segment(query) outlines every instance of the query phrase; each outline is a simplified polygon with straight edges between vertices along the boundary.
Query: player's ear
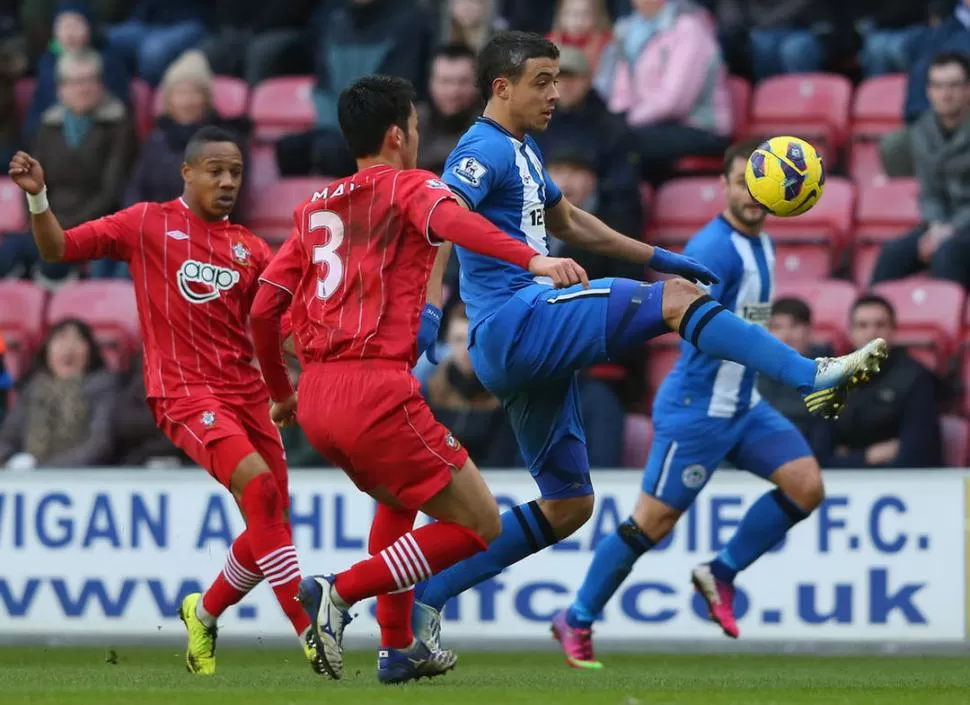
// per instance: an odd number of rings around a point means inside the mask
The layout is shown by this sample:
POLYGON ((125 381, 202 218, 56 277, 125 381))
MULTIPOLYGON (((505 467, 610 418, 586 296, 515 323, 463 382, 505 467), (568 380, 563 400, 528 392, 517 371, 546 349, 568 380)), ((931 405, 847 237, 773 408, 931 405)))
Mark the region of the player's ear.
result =
POLYGON ((181 166, 181 174, 184 182, 191 182, 192 178, 192 173, 193 169, 192 165, 188 162, 183 162, 181 166))
POLYGON ((507 99, 510 87, 510 81, 504 77, 497 77, 492 83, 492 94, 502 99, 507 99))

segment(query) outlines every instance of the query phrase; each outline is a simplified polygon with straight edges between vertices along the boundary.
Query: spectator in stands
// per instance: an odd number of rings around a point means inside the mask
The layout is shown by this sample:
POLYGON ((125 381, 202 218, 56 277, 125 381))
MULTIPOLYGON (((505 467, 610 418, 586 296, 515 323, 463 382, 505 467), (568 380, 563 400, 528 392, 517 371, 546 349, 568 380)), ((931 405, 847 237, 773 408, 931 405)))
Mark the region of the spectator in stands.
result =
POLYGON ((951 14, 925 36, 914 57, 909 70, 904 115, 906 122, 913 123, 930 108, 929 92, 927 84, 930 68, 938 54, 962 53, 970 56, 970 0, 961 0, 951 14))
POLYGON ((504 29, 506 24, 497 16, 495 0, 447 0, 447 11, 444 15, 441 39, 444 43, 459 43, 467 46, 477 53, 482 49, 491 37, 494 31, 504 29))
POLYGON ((929 67, 928 93, 932 108, 920 118, 910 131, 912 157, 920 187, 919 203, 923 224, 904 236, 883 246, 874 270, 873 283, 903 278, 926 269, 933 277, 957 282, 970 289, 970 57, 957 53, 940 53, 929 67))
POLYGON ((500 401, 484 388, 476 376, 467 351, 468 321, 463 312, 454 311, 450 317, 445 340, 449 347, 449 356, 443 360, 427 382, 425 396, 436 418, 448 428, 476 459, 476 463, 483 467, 511 467, 520 463, 516 442, 500 401))
POLYGON ((312 42, 308 40, 306 30, 310 23, 316 0, 291 0, 275 3, 264 0, 217 0, 214 4, 216 32, 203 41, 202 46, 216 74, 242 77, 252 86, 268 78, 280 75, 303 74, 312 72, 312 42))
POLYGON ((581 50, 585 54, 592 72, 596 71, 603 50, 612 38, 612 23, 603 0, 559 0, 553 30, 547 36, 562 49, 569 47, 581 50))
MULTIPOLYGON (((611 114, 598 94, 591 90, 591 68, 585 53, 573 47, 564 47, 560 54, 559 103, 547 130, 534 135, 549 164, 549 159, 559 154, 567 166, 576 160, 592 168, 590 191, 581 187, 569 198, 580 198, 575 203, 589 202, 599 217, 605 220, 611 227, 634 237, 642 230, 644 215, 639 190, 640 170, 636 139, 631 130, 620 117, 611 114)), ((642 270, 630 269, 624 276, 642 277, 642 270)), ((589 252, 583 256, 597 257, 589 252)))
MULTIPOLYGON (((810 345, 812 328, 811 309, 803 300, 796 298, 780 298, 773 302, 768 323, 768 330, 777 338, 805 356, 812 357, 831 354, 831 351, 813 350, 810 345)), ((799 392, 762 374, 758 381, 758 391, 762 398, 769 403, 791 421, 807 439, 811 439, 814 426, 819 420, 810 414, 799 392)))
POLYGON ((108 35, 110 44, 118 49, 129 67, 153 86, 157 85, 169 63, 186 50, 196 46, 207 36, 207 25, 212 13, 212 0, 137 0, 131 16, 127 21, 109 28, 108 35))
POLYGON ((344 4, 330 14, 321 13, 318 17, 326 17, 325 23, 315 30, 319 39, 314 60, 316 80, 313 96, 317 115, 315 129, 309 132, 285 136, 275 145, 279 169, 283 176, 316 173, 333 176, 343 176, 352 173, 356 167, 339 129, 337 118, 337 99, 341 91, 362 76, 372 73, 392 74, 408 79, 423 94, 431 40, 430 22, 414 0, 344 0, 344 4))
POLYGON ((118 390, 111 429, 113 435, 114 457, 119 465, 127 467, 141 467, 151 464, 182 465, 182 454, 157 427, 155 419, 146 401, 143 370, 143 357, 139 354, 133 359, 129 378, 126 383, 118 390))
POLYGON ((112 450, 112 425, 117 387, 116 375, 106 370, 91 329, 83 321, 69 319, 58 322, 51 328, 30 372, 20 390, 17 402, 0 429, 0 461, 9 469, 26 470, 49 467, 79 468, 102 465, 110 461, 112 450))
POLYGON ((59 57, 67 53, 75 53, 91 48, 100 53, 104 70, 104 83, 109 92, 124 103, 128 101, 129 76, 118 52, 105 44, 94 28, 87 3, 79 0, 63 0, 57 7, 53 22, 53 38, 49 48, 40 59, 36 72, 36 79, 33 97, 23 128, 27 141, 31 142, 35 136, 43 113, 57 102, 57 85, 56 68, 59 57))
POLYGON ((881 372, 874 376, 871 383, 854 391, 836 421, 816 425, 811 442, 822 468, 907 467, 935 467, 942 464, 942 445, 937 390, 938 380, 903 350, 892 346, 895 329, 895 313, 891 303, 876 295, 865 295, 856 301, 851 312, 850 335, 853 346, 864 345, 876 337, 883 337, 890 346, 889 356, 882 364, 881 372))
POLYGON ((867 0, 858 22, 863 39, 863 44, 859 59, 864 74, 868 77, 884 74, 908 71, 915 54, 929 32, 927 8, 925 4, 908 0, 867 0))
POLYGON ((429 86, 430 101, 418 103, 417 107, 421 136, 421 142, 418 159, 418 167, 440 174, 449 155, 462 135, 471 125, 480 113, 479 95, 476 86, 475 66, 476 54, 463 44, 450 44, 439 48, 432 59, 429 86))
POLYGON ((610 110, 624 114, 638 139, 644 175, 652 182, 665 179, 677 159, 689 155, 720 156, 728 145, 733 126, 730 96, 724 64, 706 12, 689 0, 635 0, 635 13, 617 23, 614 42, 603 52, 597 83, 608 87, 610 110))
MULTIPOLYGON (((131 161, 134 143, 131 126, 121 101, 106 93, 102 79, 102 60, 98 52, 88 49, 78 53, 62 54, 57 65, 59 102, 43 114, 33 153, 45 166, 46 181, 50 188, 49 198, 62 226, 66 229, 112 212, 118 208, 131 161)), ((35 277, 43 284, 61 280, 74 271, 65 263, 42 263, 32 236, 28 234, 6 234, 0 245, 0 276, 15 274, 34 268, 35 277)))

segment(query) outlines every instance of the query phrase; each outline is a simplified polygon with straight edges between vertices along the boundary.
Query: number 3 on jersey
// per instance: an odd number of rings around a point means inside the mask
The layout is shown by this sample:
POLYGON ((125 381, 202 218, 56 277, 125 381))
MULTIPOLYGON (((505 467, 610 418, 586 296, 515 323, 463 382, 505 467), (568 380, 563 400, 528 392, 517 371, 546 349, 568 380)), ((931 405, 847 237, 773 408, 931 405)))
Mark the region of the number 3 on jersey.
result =
POLYGON ((328 238, 325 244, 314 246, 312 250, 312 264, 320 266, 322 277, 318 277, 316 289, 316 297, 322 300, 326 300, 333 295, 340 285, 344 275, 343 262, 337 251, 344 242, 344 223, 336 213, 332 211, 323 210, 312 212, 308 217, 308 230, 312 232, 323 229, 327 230, 328 238))

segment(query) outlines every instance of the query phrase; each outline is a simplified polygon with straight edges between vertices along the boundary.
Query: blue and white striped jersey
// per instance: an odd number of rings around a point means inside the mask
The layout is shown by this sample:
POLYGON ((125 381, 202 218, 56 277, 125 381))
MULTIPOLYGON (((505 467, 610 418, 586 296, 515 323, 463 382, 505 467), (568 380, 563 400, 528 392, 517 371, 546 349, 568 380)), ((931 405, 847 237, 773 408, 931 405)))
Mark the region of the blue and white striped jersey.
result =
MULTIPOLYGON (((684 253, 713 270, 721 281, 709 288, 710 295, 728 309, 751 323, 767 325, 773 296, 775 256, 772 241, 767 235, 749 236, 737 232, 724 217, 718 216, 692 237, 684 253)), ((661 385, 654 406, 654 414, 676 413, 688 407, 698 414, 703 409, 709 417, 732 418, 754 406, 761 399, 756 389, 757 373, 736 363, 711 357, 684 340, 681 346, 681 355, 674 368, 661 385)))
MULTIPOLYGON (((530 135, 520 140, 494 121, 481 116, 462 137, 448 159, 441 179, 474 211, 478 212, 509 235, 528 244, 539 254, 548 254, 544 209, 555 207, 563 195, 545 170, 539 148, 530 135)), ((461 267, 460 290, 472 328, 493 313, 518 290, 539 281, 526 271, 508 263, 456 247, 461 267)))

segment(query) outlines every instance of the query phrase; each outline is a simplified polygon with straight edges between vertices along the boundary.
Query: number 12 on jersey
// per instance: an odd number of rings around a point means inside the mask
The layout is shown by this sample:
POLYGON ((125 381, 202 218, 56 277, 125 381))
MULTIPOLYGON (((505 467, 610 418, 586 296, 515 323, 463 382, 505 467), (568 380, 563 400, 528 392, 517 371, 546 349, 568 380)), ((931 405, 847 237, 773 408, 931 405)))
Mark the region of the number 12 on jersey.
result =
POLYGON ((320 230, 327 230, 327 238, 324 245, 315 245, 312 250, 312 262, 320 268, 320 275, 317 280, 316 297, 322 300, 326 300, 332 296, 341 284, 344 274, 343 262, 338 250, 343 243, 345 226, 339 215, 332 211, 326 210, 311 212, 308 219, 308 229, 310 233, 320 230))

